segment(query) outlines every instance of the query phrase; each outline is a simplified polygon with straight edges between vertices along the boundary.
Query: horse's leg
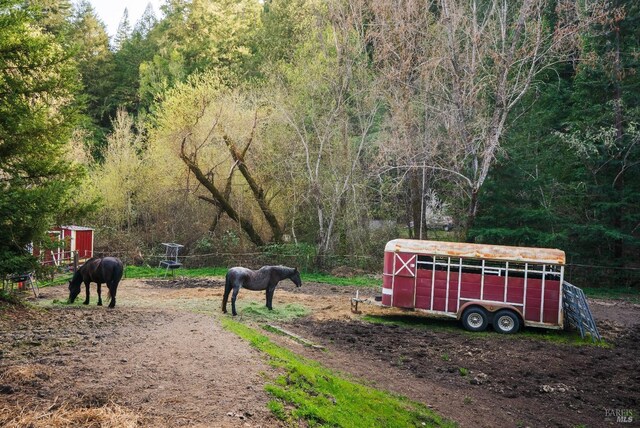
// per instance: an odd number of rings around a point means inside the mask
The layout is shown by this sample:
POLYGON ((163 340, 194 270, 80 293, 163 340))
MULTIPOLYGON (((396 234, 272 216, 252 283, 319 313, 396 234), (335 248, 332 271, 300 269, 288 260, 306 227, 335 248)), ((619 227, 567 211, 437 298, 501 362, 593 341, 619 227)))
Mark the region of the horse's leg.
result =
POLYGON ((101 283, 99 282, 98 281, 97 285, 98 303, 97 304, 98 306, 102 306, 101 291, 101 283))
POLYGON ((108 306, 110 308, 114 308, 116 304, 116 291, 117 293, 118 282, 114 282, 116 283, 107 283, 108 288, 109 290, 110 298, 110 302, 108 306))
POLYGON ((84 305, 88 305, 90 300, 90 283, 89 281, 85 281, 86 291, 86 297, 84 302, 83 303, 84 305))
POLYGON ((232 308, 232 315, 235 316, 237 315, 236 306, 235 304, 238 293, 240 289, 240 285, 234 285, 233 287, 232 300, 231 298, 232 308))
POLYGON ((222 306, 222 311, 223 313, 227 313, 227 308, 226 310, 228 298, 232 288, 230 279, 227 277, 225 281, 225 290, 223 295, 222 306))
POLYGON ((274 285, 269 285, 266 291, 266 306, 268 310, 272 310, 272 301, 274 293, 276 286, 274 285))

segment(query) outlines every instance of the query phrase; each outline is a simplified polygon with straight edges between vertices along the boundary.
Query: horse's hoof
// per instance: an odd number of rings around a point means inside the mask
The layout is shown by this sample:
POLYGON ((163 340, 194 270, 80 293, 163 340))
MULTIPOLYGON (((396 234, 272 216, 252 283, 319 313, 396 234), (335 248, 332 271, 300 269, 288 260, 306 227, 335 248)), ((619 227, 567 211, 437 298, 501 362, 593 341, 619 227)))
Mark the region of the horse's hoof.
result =
POLYGON ((234 313, 231 315, 236 316, 237 316, 237 313, 234 313))

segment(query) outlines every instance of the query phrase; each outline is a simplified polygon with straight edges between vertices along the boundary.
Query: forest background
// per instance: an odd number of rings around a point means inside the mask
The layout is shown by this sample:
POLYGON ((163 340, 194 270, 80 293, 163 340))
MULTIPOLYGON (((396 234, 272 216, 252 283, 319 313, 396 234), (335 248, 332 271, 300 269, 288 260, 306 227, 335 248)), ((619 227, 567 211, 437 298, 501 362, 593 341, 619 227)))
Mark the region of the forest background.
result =
POLYGON ((284 260, 308 270, 326 270, 342 265, 379 271, 386 240, 402 237, 559 248, 566 251, 571 281, 584 286, 637 287, 640 282, 640 7, 637 1, 498 0, 166 0, 158 17, 150 6, 138 22, 130 23, 126 12, 112 41, 89 2, 72 3, 66 0, 1 0, 0 21, 0 275, 23 270, 34 262, 25 250, 30 243, 46 242, 46 231, 56 224, 77 224, 96 228, 96 252, 118 255, 130 263, 150 261, 162 242, 180 242, 190 264, 226 263, 248 254, 254 260, 284 260))

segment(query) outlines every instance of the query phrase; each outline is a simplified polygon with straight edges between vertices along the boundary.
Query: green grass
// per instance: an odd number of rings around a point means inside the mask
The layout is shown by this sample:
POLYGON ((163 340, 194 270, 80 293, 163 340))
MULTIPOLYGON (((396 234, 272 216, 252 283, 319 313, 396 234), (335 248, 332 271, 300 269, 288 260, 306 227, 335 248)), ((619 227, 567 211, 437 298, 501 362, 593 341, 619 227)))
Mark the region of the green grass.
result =
POLYGON ((593 288, 587 287, 582 289, 589 298, 591 298, 624 300, 633 303, 640 303, 640 289, 638 288, 623 287, 619 288, 593 288))
POLYGON ((308 360, 272 343, 269 339, 248 326, 227 318, 221 318, 222 325, 250 343, 256 348, 270 356, 272 365, 283 369, 284 373, 272 383, 265 386, 266 391, 275 398, 268 405, 274 415, 292 426, 299 426, 303 420, 308 426, 325 427, 428 427, 454 427, 453 423, 445 420, 422 404, 413 402, 407 399, 344 379, 314 361, 308 360))
POLYGON ((360 319, 373 324, 385 324, 396 325, 404 327, 437 331, 445 331, 452 334, 467 335, 471 337, 499 340, 519 340, 528 339, 546 341, 575 346, 587 346, 608 347, 612 346, 604 341, 598 342, 593 342, 589 336, 583 339, 577 331, 571 331, 544 329, 530 328, 523 330, 514 335, 502 335, 493 331, 477 332, 471 332, 464 330, 459 322, 452 320, 431 318, 422 316, 406 315, 365 315, 360 319))
MULTIPOLYGON (((237 301, 236 304, 238 315, 244 319, 248 319, 252 321, 259 322, 288 321, 300 317, 308 315, 311 313, 310 309, 302 305, 298 304, 274 305, 273 310, 268 310, 263 302, 249 301, 237 301)), ((227 308, 230 312, 230 302, 227 308)))
MULTIPOLYGON (((377 287, 381 286, 381 280, 365 275, 358 276, 351 278, 336 277, 331 275, 316 273, 301 273, 301 278, 303 282, 317 282, 340 286, 350 286, 377 287)), ((224 277, 229 269, 222 267, 209 267, 205 268, 180 268, 175 272, 176 276, 185 277, 224 277)), ((163 277, 165 273, 165 269, 155 267, 125 266, 125 278, 152 278, 163 277)))
POLYGON ((364 275, 356 276, 349 278, 337 277, 330 275, 318 273, 302 273, 301 277, 303 281, 323 283, 340 286, 350 286, 373 287, 382 287, 382 279, 377 279, 371 276, 364 275))
MULTIPOLYGON (((164 277, 166 269, 157 267, 141 266, 125 266, 125 271, 124 278, 153 278, 164 277)), ((225 276, 227 269, 220 267, 208 267, 206 268, 180 268, 175 271, 176 276, 185 277, 206 277, 225 276)), ((168 277, 172 276, 170 271, 167 276, 168 277)))

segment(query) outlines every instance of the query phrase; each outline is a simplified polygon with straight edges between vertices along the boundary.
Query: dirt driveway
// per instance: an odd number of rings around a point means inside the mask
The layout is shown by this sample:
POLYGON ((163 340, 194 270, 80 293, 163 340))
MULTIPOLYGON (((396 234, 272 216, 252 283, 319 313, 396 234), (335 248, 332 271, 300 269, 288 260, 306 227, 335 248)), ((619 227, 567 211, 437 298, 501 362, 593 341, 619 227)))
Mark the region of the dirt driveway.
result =
MULTIPOLYGON (((19 426, 143 426, 272 427, 280 424, 267 410, 268 398, 262 386, 276 375, 264 357, 246 343, 219 326, 222 281, 214 278, 167 281, 124 280, 120 287, 115 310, 94 306, 95 296, 90 306, 68 306, 52 302, 66 299, 65 286, 44 289, 38 303, 47 309, 27 312, 0 307, 0 425, 19 426)), ((284 336, 271 336, 278 343, 370 385, 402 394, 424 403, 463 426, 590 426, 616 426, 615 412, 633 411, 635 421, 640 410, 639 306, 623 302, 595 301, 591 305, 610 347, 576 346, 535 336, 507 337, 490 332, 478 335, 469 334, 448 322, 421 319, 412 326, 404 313, 363 305, 363 316, 351 314, 348 302, 356 288, 309 283, 298 289, 284 282, 275 293, 274 308, 293 303, 309 308, 311 315, 279 325, 325 347, 326 351, 309 348, 284 336), (365 315, 401 316, 402 324, 373 324, 365 315)), ((264 293, 240 292, 241 302, 264 302, 264 293)), ((373 295, 378 290, 360 289, 361 296, 373 295)), ((256 322, 241 313, 240 321, 256 322)))

